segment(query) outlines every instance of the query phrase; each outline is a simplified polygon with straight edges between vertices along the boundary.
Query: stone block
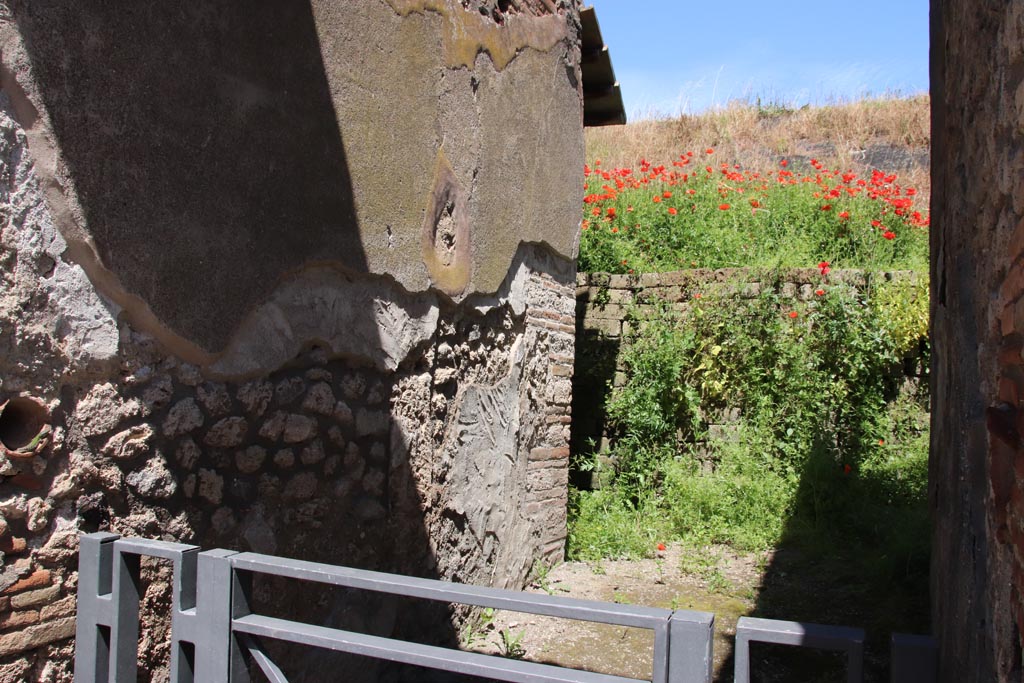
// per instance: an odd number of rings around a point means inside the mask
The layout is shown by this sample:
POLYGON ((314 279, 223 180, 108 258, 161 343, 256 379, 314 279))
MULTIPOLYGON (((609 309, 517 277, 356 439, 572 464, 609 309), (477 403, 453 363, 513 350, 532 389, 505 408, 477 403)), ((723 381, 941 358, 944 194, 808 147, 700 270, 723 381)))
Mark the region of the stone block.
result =
POLYGON ((49 621, 74 614, 76 607, 76 597, 72 595, 52 603, 43 606, 39 613, 40 621, 49 621))
POLYGON ((24 610, 20 611, 10 612, 0 618, 0 630, 7 631, 18 628, 23 628, 40 621, 40 613, 35 610, 24 610))

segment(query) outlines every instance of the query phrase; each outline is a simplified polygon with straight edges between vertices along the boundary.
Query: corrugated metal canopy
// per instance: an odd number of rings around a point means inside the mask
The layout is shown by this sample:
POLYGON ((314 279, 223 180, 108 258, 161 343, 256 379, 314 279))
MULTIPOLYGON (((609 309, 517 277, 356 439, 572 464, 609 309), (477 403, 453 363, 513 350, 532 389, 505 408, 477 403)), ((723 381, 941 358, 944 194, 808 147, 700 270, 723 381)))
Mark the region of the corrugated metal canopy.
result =
POLYGON ((594 7, 582 9, 581 15, 582 23, 581 49, 582 53, 581 63, 584 97, 584 126, 620 125, 627 123, 619 85, 615 78, 608 48, 604 45, 594 7))

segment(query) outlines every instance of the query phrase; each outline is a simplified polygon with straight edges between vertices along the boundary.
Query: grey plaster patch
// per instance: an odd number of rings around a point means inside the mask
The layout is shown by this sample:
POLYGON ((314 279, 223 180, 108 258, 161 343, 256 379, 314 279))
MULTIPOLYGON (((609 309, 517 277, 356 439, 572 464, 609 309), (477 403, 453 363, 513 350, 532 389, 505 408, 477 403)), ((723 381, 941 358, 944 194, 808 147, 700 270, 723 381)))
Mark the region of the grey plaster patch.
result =
POLYGON ((438 310, 435 298, 430 294, 410 295, 383 279, 359 277, 329 267, 316 267, 304 271, 280 286, 269 299, 245 319, 221 356, 209 367, 212 372, 225 376, 245 376, 278 367, 298 355, 309 340, 320 340, 334 355, 353 356, 372 363, 378 370, 395 370, 411 350, 431 337, 437 324, 438 310), (364 305, 352 306, 356 300, 364 305))

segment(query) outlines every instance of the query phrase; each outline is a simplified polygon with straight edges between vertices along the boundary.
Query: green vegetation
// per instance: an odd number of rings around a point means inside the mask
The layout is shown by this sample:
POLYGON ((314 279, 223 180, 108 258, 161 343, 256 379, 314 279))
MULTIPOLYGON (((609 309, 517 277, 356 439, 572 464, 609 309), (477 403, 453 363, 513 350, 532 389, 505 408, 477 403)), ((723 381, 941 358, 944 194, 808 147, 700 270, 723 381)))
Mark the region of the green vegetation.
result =
POLYGON ((585 170, 587 185, 578 265, 581 271, 622 273, 668 271, 689 268, 758 267, 778 268, 805 267, 824 261, 846 268, 927 270, 929 218, 914 206, 919 190, 901 186, 896 175, 875 171, 866 179, 853 172, 830 169, 815 158, 800 172, 791 171, 785 158, 776 170, 764 174, 721 161, 713 148, 681 154, 667 166, 641 160, 638 168, 601 169, 599 160, 585 170))
POLYGON ((743 550, 762 550, 786 544, 848 556, 871 581, 917 580, 927 571, 927 378, 908 379, 904 367, 927 368, 927 282, 922 278, 870 281, 864 288, 828 283, 823 265, 822 283, 810 301, 798 301, 781 295, 781 282, 766 283, 756 298, 693 299, 683 313, 666 303, 632 310, 632 334, 622 352, 628 380, 612 393, 607 409, 616 434, 606 486, 594 492, 572 492, 569 555, 581 559, 650 556, 659 541, 678 540, 694 546, 723 542, 743 550), (707 427, 726 411, 739 409, 739 416, 727 434, 709 435, 707 427))

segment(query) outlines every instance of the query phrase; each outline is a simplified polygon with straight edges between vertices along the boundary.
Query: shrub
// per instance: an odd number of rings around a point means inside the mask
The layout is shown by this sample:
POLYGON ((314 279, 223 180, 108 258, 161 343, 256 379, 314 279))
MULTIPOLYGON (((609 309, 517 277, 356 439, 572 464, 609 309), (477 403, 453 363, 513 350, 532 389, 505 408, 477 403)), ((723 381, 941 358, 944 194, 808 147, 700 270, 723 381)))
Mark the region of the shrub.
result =
POLYGON ((775 546, 784 536, 820 538, 841 534, 850 544, 899 544, 909 539, 892 533, 915 529, 905 547, 906 565, 920 562, 922 533, 915 520, 923 519, 927 466, 927 381, 909 381, 903 373, 904 359, 915 350, 927 350, 926 281, 898 280, 873 283, 865 289, 823 283, 813 301, 799 302, 781 296, 781 282, 768 283, 755 299, 694 299, 684 313, 664 303, 632 310, 629 338, 621 356, 628 380, 612 392, 607 412, 616 436, 612 453, 616 468, 609 487, 596 493, 578 493, 575 498, 570 553, 583 557, 651 552, 655 536, 696 543, 725 542, 750 550, 775 546), (725 408, 738 408, 741 416, 731 439, 708 440, 707 424, 725 408))

